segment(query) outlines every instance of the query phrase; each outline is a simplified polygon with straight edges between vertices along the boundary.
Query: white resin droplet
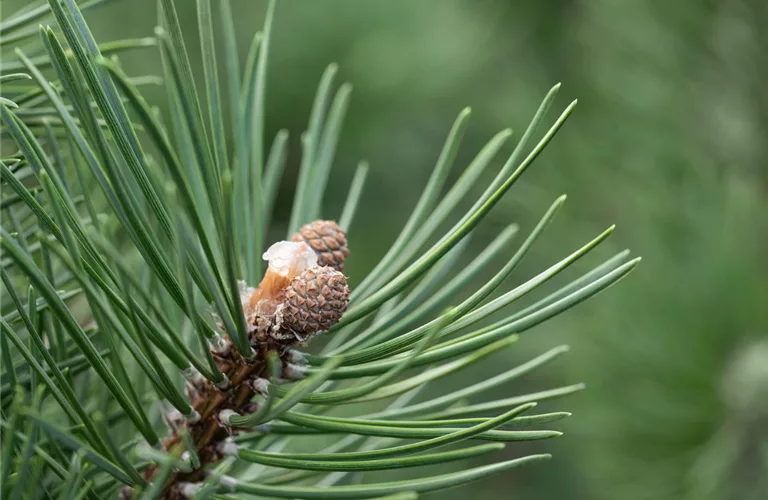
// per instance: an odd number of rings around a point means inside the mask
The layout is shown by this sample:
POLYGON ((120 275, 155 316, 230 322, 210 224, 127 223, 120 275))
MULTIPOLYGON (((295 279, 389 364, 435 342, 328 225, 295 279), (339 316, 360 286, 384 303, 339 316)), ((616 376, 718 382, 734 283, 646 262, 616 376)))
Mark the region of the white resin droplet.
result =
POLYGON ((300 242, 280 241, 272 245, 262 256, 263 259, 268 261, 270 270, 282 276, 287 276, 292 273, 297 274, 308 268, 317 267, 317 254, 304 242, 300 242))
POLYGON ((253 287, 249 287, 245 281, 241 280, 237 282, 241 301, 241 305, 245 306, 251 296, 256 289, 253 287))

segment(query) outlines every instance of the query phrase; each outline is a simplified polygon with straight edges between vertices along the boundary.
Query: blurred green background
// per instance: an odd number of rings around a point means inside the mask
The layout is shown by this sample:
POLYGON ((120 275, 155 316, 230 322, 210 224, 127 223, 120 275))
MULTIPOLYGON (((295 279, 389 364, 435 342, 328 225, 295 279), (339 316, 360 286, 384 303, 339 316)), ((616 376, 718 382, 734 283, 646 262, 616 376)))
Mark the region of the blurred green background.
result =
MULTIPOLYGON (((556 459, 549 464, 517 470, 473 486, 433 495, 428 498, 539 499, 768 499, 768 91, 764 88, 768 70, 768 4, 763 0, 668 2, 456 0, 293 0, 278 3, 268 80, 268 142, 281 127, 291 131, 291 153, 276 212, 275 239, 283 235, 299 161, 298 136, 305 127, 318 79, 328 62, 339 63, 341 79, 353 83, 354 92, 326 202, 326 217, 337 217, 357 161, 367 159, 372 166, 361 207, 350 233, 352 256, 348 270, 354 284, 377 261, 406 219, 430 173, 454 116, 467 104, 474 114, 456 164, 463 166, 496 131, 510 126, 519 137, 542 97, 555 82, 564 83, 550 120, 574 98, 580 99, 575 113, 539 160, 476 231, 471 249, 477 251, 510 222, 518 222, 525 233, 560 193, 570 195, 561 215, 505 289, 547 267, 614 222, 619 228, 590 264, 627 247, 645 260, 631 276, 609 292, 525 334, 515 348, 441 384, 444 391, 482 379, 564 342, 572 347, 568 355, 499 394, 512 395, 583 381, 588 389, 566 399, 542 404, 545 410, 569 410, 575 414, 558 428, 567 433, 556 441, 506 447, 509 458, 531 452, 552 452, 556 459)), ((94 32, 99 40, 151 35, 156 19, 154 1, 130 0, 87 12, 94 32)), ((241 59, 264 17, 265 1, 233 0, 241 59)), ((159 73, 159 61, 153 50, 122 55, 121 60, 131 74, 159 73)), ((195 1, 177 1, 197 66, 195 1)), ((163 89, 147 89, 149 100, 162 107, 163 89)))

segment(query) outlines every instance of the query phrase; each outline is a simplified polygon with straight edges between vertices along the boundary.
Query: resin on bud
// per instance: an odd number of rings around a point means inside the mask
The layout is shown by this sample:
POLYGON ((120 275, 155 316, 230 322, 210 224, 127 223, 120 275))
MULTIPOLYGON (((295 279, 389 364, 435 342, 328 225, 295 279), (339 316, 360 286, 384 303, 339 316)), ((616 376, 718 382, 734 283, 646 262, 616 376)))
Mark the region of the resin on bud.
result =
POLYGON ((258 287, 253 289, 241 284, 241 298, 250 331, 256 334, 251 338, 252 344, 269 344, 273 347, 283 348, 298 342, 304 342, 313 334, 331 327, 339 321, 349 302, 349 290, 346 277, 339 271, 331 267, 318 266, 321 256, 304 241, 283 241, 273 244, 262 256, 268 263, 268 269, 258 287))

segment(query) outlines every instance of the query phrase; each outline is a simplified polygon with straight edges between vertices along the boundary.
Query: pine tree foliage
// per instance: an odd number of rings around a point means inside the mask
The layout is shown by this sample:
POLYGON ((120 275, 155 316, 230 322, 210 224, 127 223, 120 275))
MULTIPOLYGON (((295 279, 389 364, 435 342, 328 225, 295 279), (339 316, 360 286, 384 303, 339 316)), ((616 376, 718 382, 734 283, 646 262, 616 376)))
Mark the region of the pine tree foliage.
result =
MULTIPOLYGON (((461 202, 513 135, 508 129, 497 134, 480 150, 451 187, 446 186, 471 111, 460 111, 423 192, 404 228, 377 266, 352 287, 347 312, 324 333, 329 340, 320 351, 304 340, 267 345, 255 338, 244 314, 241 290, 263 281, 265 240, 288 151, 289 131, 265 138, 264 113, 274 1, 269 4, 264 28, 254 36, 241 72, 229 1, 196 1, 203 68, 191 68, 173 0, 160 0, 154 37, 101 43, 95 41, 81 12, 104 1, 51 0, 6 17, 0 25, 4 49, 2 82, 2 284, 2 494, 10 498, 233 498, 251 495, 288 498, 416 498, 420 493, 452 487, 548 458, 545 454, 530 455, 454 472, 388 482, 369 481, 364 472, 427 466, 491 454, 514 442, 554 438, 561 433, 540 428, 568 416, 565 412, 531 413, 537 402, 580 391, 580 384, 490 401, 482 395, 553 360, 568 349, 563 345, 484 381, 441 395, 418 394, 431 382, 457 372, 515 344, 519 334, 597 294, 627 275, 638 263, 624 251, 527 306, 510 312, 511 304, 536 290, 587 254, 611 234, 612 227, 511 290, 494 296, 559 211, 566 197, 559 197, 513 251, 509 251, 518 228, 511 224, 463 269, 454 267, 470 233, 536 159, 575 109, 573 101, 541 135, 538 131, 560 86, 551 89, 497 175, 463 214, 461 202), (163 76, 126 76, 117 55, 131 49, 160 51, 163 76), (171 115, 163 116, 142 98, 141 86, 162 81, 171 115), (492 278, 461 301, 455 300, 497 255, 509 260, 492 278), (223 34, 224 47, 214 46, 214 31, 223 34), (314 447, 327 434, 337 439, 314 447)), ((335 84, 336 67, 332 65, 322 74, 306 131, 300 136, 301 162, 286 240, 314 219, 336 219, 340 229, 354 235, 354 216, 364 191, 367 164, 361 161, 341 214, 322 213, 324 195, 352 86, 335 84)))

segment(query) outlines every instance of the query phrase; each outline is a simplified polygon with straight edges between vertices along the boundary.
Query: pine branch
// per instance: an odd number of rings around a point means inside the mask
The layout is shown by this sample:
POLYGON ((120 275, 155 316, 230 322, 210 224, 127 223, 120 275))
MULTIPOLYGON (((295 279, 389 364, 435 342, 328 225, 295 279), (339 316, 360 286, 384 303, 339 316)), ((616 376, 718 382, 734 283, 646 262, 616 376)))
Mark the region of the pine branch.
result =
POLYGON ((351 473, 443 463, 498 452, 509 442, 555 438, 561 433, 537 428, 569 416, 565 411, 525 415, 539 401, 565 396, 584 388, 578 384, 497 400, 471 401, 491 389, 509 383, 568 351, 563 345, 479 383, 415 401, 420 389, 513 346, 523 332, 595 295, 624 278, 639 263, 624 251, 522 309, 506 312, 520 299, 536 292, 609 238, 611 227, 548 268, 493 299, 561 210, 566 196, 558 197, 513 253, 508 249, 519 228, 510 224, 462 270, 455 266, 473 231, 545 149, 575 109, 570 103, 537 142, 535 137, 560 87, 552 87, 502 168, 462 215, 455 212, 513 136, 508 129, 491 138, 451 185, 447 186, 471 112, 464 108, 449 131, 430 178, 407 223, 380 262, 350 291, 344 273, 346 261, 357 257, 346 234, 355 235, 354 217, 363 200, 368 163, 361 159, 336 224, 322 209, 351 92, 349 83, 335 84, 337 68, 331 64, 321 78, 306 130, 301 136, 302 156, 286 241, 264 244, 288 152, 288 131, 266 138, 264 112, 276 1, 269 1, 264 28, 255 34, 241 75, 229 1, 218 4, 225 37, 225 78, 222 86, 211 1, 197 0, 197 11, 203 61, 201 76, 192 67, 173 1, 161 0, 155 38, 97 43, 81 12, 103 2, 47 1, 2 21, 3 40, 28 41, 30 29, 40 36, 41 50, 15 50, 15 60, 6 65, 0 107, 4 136, 19 149, 0 161, 3 186, 2 281, 12 304, 2 309, 2 492, 13 497, 56 498, 225 498, 228 492, 291 498, 414 498, 418 493, 455 486, 549 457, 539 454, 452 473, 404 481, 339 485, 351 473), (143 99, 139 86, 160 80, 153 75, 127 77, 117 58, 104 56, 128 49, 159 51, 170 116, 163 117, 143 99), (326 448, 296 451, 296 436, 334 434, 339 440, 326 448), (470 289, 497 257, 507 260, 483 286, 470 289), (312 352, 311 340, 321 334, 331 337, 322 352, 312 352), (473 439, 492 443, 440 450, 473 439), (56 27, 33 28, 40 19, 55 19, 56 27), (490 325, 484 321, 503 310, 505 315, 490 325))

